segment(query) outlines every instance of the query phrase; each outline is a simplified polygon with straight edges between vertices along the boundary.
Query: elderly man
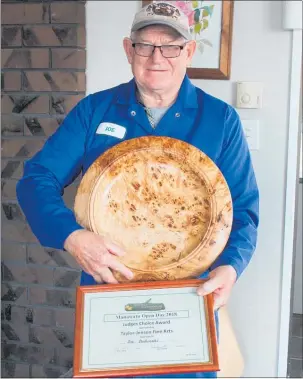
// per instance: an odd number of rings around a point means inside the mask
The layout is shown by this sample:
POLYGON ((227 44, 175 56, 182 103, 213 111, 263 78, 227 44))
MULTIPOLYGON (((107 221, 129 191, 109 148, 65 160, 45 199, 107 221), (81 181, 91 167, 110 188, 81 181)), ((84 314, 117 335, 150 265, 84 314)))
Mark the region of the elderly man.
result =
MULTIPOLYGON (((46 143, 42 150, 26 163, 23 177, 19 182, 17 188, 18 199, 33 231, 42 245, 65 250, 73 256, 82 268, 81 284, 86 285, 104 282, 117 283, 111 271, 116 270, 131 280, 133 273, 116 258, 126 253, 117 246, 77 224, 74 213, 66 207, 62 199, 63 190, 81 173, 85 173, 99 155, 122 140, 149 135, 168 136, 188 142, 204 152, 217 164, 227 181, 232 195, 234 211, 234 220, 231 234, 227 246, 212 267, 204 276, 210 278, 198 290, 199 296, 214 292, 216 309, 226 303, 235 282, 249 262, 256 246, 258 219, 258 191, 249 153, 238 115, 232 107, 195 87, 186 76, 186 69, 190 65, 197 44, 191 38, 187 17, 174 5, 164 3, 160 6, 151 3, 136 14, 132 27, 131 38, 125 38, 123 44, 134 78, 128 83, 87 96, 71 111, 57 131, 46 143), (108 131, 104 123, 116 124, 114 130, 108 131)), ((215 373, 196 373, 185 375, 167 375, 173 377, 215 377, 215 373)))

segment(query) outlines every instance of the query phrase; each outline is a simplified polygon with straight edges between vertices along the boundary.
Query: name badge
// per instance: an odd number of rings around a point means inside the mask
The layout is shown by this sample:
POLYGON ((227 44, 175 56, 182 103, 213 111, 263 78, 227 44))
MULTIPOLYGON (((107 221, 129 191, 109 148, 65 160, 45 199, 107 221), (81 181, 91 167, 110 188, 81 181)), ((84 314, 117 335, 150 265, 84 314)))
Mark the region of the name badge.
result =
POLYGON ((112 123, 101 123, 98 127, 96 131, 96 134, 103 134, 115 137, 121 139, 123 139, 125 135, 126 131, 126 128, 120 125, 112 123))

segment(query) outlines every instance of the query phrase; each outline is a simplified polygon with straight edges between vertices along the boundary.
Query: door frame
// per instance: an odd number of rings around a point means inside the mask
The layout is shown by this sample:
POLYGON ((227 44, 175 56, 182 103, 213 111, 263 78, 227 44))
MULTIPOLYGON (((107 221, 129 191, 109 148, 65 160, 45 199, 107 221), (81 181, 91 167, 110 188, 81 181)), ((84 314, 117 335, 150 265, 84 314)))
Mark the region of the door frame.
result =
POLYGON ((302 65, 302 29, 297 29, 292 31, 292 46, 290 72, 290 89, 289 104, 288 127, 287 158, 286 189, 285 194, 284 242, 283 246, 282 267, 282 277, 280 287, 280 310, 279 331, 278 358, 277 377, 287 378, 289 334, 290 316, 292 313, 292 284, 293 270, 295 223, 296 195, 298 180, 298 140, 300 124, 299 120, 300 108, 300 98, 302 65))

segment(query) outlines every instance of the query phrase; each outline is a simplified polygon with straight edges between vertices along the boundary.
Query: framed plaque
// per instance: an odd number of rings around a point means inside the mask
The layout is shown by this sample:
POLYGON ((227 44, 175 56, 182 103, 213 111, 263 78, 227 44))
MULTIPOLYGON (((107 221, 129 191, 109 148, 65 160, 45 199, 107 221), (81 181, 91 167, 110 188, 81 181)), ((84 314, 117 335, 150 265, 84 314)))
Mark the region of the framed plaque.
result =
POLYGON ((117 377, 211 371, 219 371, 215 321, 213 309, 213 298, 211 294, 203 297, 197 295, 196 290, 203 280, 191 279, 187 280, 142 282, 107 285, 81 286, 77 288, 77 295, 74 356, 74 378, 101 377, 117 377))

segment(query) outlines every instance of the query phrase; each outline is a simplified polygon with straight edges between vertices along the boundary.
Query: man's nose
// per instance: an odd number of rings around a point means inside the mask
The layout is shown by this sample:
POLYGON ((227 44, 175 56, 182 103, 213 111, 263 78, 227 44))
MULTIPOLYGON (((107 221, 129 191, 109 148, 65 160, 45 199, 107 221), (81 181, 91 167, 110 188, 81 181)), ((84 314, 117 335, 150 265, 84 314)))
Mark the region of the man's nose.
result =
POLYGON ((156 47, 153 53, 152 58, 153 62, 155 63, 162 62, 164 60, 164 56, 163 58, 161 51, 159 47, 156 47))

